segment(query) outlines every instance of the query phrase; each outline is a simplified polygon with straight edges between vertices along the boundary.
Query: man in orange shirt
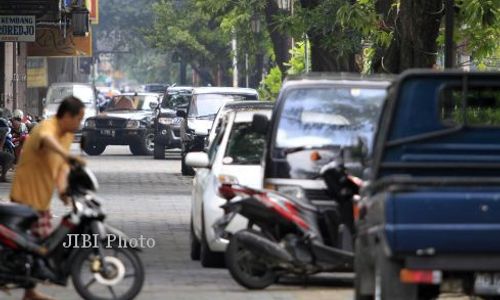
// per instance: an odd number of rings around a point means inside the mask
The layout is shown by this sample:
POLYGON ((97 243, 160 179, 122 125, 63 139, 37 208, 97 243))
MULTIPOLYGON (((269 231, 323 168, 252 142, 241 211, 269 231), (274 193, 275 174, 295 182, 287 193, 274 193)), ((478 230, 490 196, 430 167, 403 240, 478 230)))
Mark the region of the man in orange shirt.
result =
MULTIPOLYGON (((56 188, 63 202, 68 203, 65 194, 69 170, 68 159, 78 159, 69 153, 70 147, 74 137, 74 133, 79 127, 84 116, 85 105, 78 99, 74 97, 67 97, 61 102, 56 116, 43 121, 33 129, 23 148, 23 151, 16 169, 11 191, 10 198, 14 202, 26 205, 38 211, 40 217, 31 229, 32 233, 41 238, 47 237, 51 232, 51 221, 50 204, 54 188, 56 188)), ((36 291, 34 287, 25 290, 24 300, 49 300, 50 298, 36 291)))

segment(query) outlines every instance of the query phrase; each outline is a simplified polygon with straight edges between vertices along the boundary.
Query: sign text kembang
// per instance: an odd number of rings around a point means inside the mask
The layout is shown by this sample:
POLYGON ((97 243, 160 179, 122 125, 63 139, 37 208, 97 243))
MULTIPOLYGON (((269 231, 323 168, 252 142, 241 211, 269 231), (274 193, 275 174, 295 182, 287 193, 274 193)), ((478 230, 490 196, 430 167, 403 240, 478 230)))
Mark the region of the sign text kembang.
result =
POLYGON ((35 42, 36 25, 36 21, 35 16, 12 15, 8 16, 0 16, 0 42, 35 42))

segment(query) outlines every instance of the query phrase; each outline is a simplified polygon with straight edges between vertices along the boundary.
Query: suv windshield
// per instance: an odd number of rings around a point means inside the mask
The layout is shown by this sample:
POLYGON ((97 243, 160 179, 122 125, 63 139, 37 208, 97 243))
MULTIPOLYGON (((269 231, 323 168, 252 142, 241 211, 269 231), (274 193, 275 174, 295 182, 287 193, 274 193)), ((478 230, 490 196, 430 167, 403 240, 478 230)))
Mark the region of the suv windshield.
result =
POLYGON ((231 164, 259 164, 263 153, 267 135, 258 133, 251 129, 252 125, 251 123, 234 123, 229 139, 225 157, 230 157, 231 164))
POLYGON ((306 146, 317 147, 329 145, 352 145, 356 140, 358 136, 364 138, 367 145, 371 146, 374 132, 386 93, 385 88, 366 88, 332 87, 330 88, 309 88, 292 90, 286 97, 276 134, 275 147, 280 148, 292 148, 306 146))
POLYGON ((61 102, 65 98, 69 96, 74 96, 78 98, 86 104, 92 104, 94 101, 94 92, 90 86, 80 85, 68 85, 64 86, 54 86, 49 89, 47 96, 47 104, 57 104, 61 102))
POLYGON ((165 94, 161 104, 161 108, 171 109, 174 110, 178 107, 187 107, 191 98, 191 93, 183 92, 173 92, 171 93, 165 94))
POLYGON ((112 98, 110 102, 105 111, 130 110, 152 110, 151 103, 158 103, 158 99, 157 96, 151 95, 136 95, 138 96, 130 95, 120 95, 112 98))
POLYGON ((253 100, 257 100, 257 95, 251 94, 198 94, 192 98, 191 104, 188 116, 191 117, 201 118, 206 117, 212 120, 214 119, 219 109, 227 102, 232 101, 253 100))

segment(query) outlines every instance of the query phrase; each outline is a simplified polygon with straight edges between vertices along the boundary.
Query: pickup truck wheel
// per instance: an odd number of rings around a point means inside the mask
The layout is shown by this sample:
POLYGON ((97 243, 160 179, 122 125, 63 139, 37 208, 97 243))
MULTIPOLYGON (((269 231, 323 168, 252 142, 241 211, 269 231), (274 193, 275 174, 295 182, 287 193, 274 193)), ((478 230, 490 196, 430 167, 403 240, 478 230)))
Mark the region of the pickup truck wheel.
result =
POLYGON ((181 163, 181 172, 183 176, 194 176, 195 174, 195 172, 193 168, 186 165, 185 160, 186 154, 184 153, 182 154, 181 163))
POLYGON ((416 300, 420 300, 418 297, 418 285, 412 284, 405 284, 400 281, 400 276, 401 264, 387 257, 384 252, 380 244, 377 248, 375 266, 375 300, 395 299, 416 300))
POLYGON ((101 154, 105 151, 106 147, 107 146, 101 143, 92 143, 86 142, 84 146, 84 152, 91 156, 96 156, 101 154))
POLYGON ((142 140, 137 143, 133 144, 130 145, 130 151, 131 151, 133 155, 153 155, 154 147, 154 133, 150 132, 145 135, 142 139, 142 140))
POLYGON ((154 154, 153 152, 154 159, 165 159, 165 145, 159 144, 160 143, 155 143, 154 146, 154 154))

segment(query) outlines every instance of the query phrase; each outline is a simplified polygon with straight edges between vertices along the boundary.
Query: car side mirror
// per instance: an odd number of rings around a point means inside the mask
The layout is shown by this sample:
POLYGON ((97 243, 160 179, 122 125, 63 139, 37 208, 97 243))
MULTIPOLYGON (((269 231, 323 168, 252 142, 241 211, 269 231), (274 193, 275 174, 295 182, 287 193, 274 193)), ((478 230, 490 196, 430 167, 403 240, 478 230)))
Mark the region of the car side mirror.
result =
POLYGON ((254 116, 253 114, 252 125, 252 130, 260 134, 267 134, 269 127, 269 120, 267 116, 260 114, 255 114, 254 116))
POLYGON ((176 112, 176 116, 181 118, 185 118, 187 117, 187 113, 183 110, 177 110, 176 112))
POLYGON ((208 168, 209 166, 209 158, 207 153, 203 152, 191 152, 186 155, 185 161, 188 166, 195 168, 208 168))

